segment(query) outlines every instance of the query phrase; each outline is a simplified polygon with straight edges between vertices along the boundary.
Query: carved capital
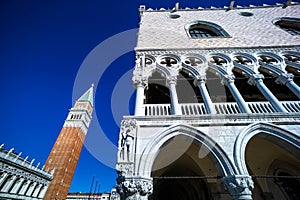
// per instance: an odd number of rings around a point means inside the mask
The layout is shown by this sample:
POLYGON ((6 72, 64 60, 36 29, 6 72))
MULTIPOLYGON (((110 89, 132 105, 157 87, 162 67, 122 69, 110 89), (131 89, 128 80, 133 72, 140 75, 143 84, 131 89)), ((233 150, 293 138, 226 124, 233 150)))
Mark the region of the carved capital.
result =
POLYGON ((291 73, 283 73, 281 74, 277 77, 277 78, 275 82, 278 84, 282 84, 284 85, 288 82, 293 81, 294 75, 291 73))
POLYGON ((194 81, 194 85, 197 86, 199 84, 204 83, 205 84, 207 79, 205 75, 199 75, 201 76, 197 76, 194 81))
POLYGON ((262 81, 264 78, 265 77, 261 74, 252 74, 249 79, 248 82, 248 84, 253 85, 255 86, 258 82, 262 82, 262 81))
POLYGON ((237 200, 241 200, 252 199, 251 194, 252 194, 251 190, 253 190, 254 186, 254 184, 251 177, 248 175, 231 175, 233 176, 228 176, 223 178, 222 180, 225 186, 225 189, 227 189, 233 198, 233 199, 237 200))
POLYGON ((129 200, 134 199, 134 200, 138 199, 142 200, 143 199, 149 199, 147 198, 153 191, 153 187, 152 180, 150 179, 145 178, 141 177, 128 177, 120 176, 120 173, 119 176, 117 180, 117 184, 116 188, 121 197, 121 200, 129 200))
POLYGON ((133 76, 133 78, 132 78, 135 88, 140 87, 146 87, 148 85, 148 81, 147 77, 139 76, 133 76))
POLYGON ((132 176, 133 174, 133 169, 134 167, 133 162, 118 162, 116 165, 116 170, 123 176, 132 176))
POLYGON ((167 81, 168 85, 175 84, 176 86, 177 81, 177 77, 175 76, 169 76, 168 78, 167 76, 167 81))
POLYGON ((235 80, 235 76, 232 74, 228 75, 222 76, 221 83, 222 85, 226 85, 227 86, 229 84, 234 82, 235 80))

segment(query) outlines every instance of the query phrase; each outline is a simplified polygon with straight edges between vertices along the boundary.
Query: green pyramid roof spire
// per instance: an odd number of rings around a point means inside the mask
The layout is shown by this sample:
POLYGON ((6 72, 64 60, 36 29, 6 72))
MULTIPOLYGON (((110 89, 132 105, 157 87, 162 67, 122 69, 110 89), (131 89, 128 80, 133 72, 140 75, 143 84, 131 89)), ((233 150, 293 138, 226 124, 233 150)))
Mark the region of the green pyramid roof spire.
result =
POLYGON ((93 90, 94 84, 92 84, 90 88, 76 101, 86 101, 90 102, 90 103, 93 107, 93 90))

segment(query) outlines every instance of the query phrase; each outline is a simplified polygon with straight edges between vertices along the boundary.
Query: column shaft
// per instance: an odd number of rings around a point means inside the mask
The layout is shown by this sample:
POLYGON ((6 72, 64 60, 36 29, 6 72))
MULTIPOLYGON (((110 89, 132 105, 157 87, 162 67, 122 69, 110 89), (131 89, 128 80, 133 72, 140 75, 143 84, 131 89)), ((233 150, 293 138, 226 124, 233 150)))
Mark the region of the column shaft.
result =
POLYGON ((31 196, 34 190, 37 183, 36 182, 32 183, 29 187, 29 188, 26 193, 26 196, 31 196))
POLYGON ((8 179, 4 186, 1 190, 1 192, 5 192, 3 193, 9 192, 10 189, 14 183, 17 177, 16 176, 12 176, 12 177, 8 179))
POLYGON ((198 82, 198 86, 199 88, 204 102, 205 108, 207 112, 207 114, 215 114, 216 112, 210 97, 206 87, 205 82, 204 80, 199 80, 198 82))
POLYGON ((293 81, 288 81, 286 84, 286 85, 300 100, 300 87, 293 81))
POLYGON ((136 88, 136 93, 135 110, 135 116, 144 116, 145 114, 145 112, 143 108, 144 104, 144 86, 142 84, 138 84, 136 88))
POLYGON ((239 107, 243 113, 251 113, 251 112, 245 101, 236 87, 233 81, 229 81, 229 83, 227 85, 230 91, 237 103, 239 107))
POLYGON ((180 106, 178 100, 178 98, 176 90, 176 84, 174 80, 171 80, 169 83, 169 87, 171 99, 171 107, 173 110, 173 114, 177 115, 181 115, 182 114, 180 106))
POLYGON ((269 102, 270 102, 277 112, 287 112, 287 111, 282 105, 279 101, 271 92, 265 85, 262 80, 256 80, 256 84, 258 88, 269 102))
POLYGON ((5 172, 3 172, 2 176, 1 174, 0 182, 0 186, 1 186, 7 177, 9 175, 5 172))
POLYGON ((294 75, 290 73, 283 73, 279 75, 278 76, 275 82, 279 84, 286 85, 300 100, 300 87, 293 81, 294 75))
POLYGON ((11 192, 12 193, 16 194, 19 190, 24 181, 25 181, 24 178, 20 178, 16 183, 12 189, 11 192))

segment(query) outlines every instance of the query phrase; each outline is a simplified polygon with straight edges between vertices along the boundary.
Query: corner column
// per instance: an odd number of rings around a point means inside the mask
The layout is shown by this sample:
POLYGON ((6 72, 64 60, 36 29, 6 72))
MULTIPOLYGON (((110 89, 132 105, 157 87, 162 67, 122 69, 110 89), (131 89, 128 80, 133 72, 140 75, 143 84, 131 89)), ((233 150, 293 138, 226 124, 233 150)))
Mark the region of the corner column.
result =
POLYGON ((179 104, 178 99, 176 88, 176 85, 177 77, 173 76, 169 77, 168 78, 168 83, 170 92, 171 100, 171 111, 173 111, 173 114, 176 115, 182 115, 181 108, 179 104))
POLYGON ((136 93, 135 110, 135 116, 143 116, 145 115, 144 106, 144 92, 146 85, 147 87, 148 81, 147 83, 147 78, 143 77, 134 77, 134 84, 136 89, 136 93))
POLYGON ((253 190, 254 186, 251 176, 247 175, 230 175, 232 176, 227 176, 222 179, 223 182, 225 186, 225 189, 227 189, 234 200, 252 200, 252 194, 251 190, 253 190))
POLYGON ((227 86, 228 87, 230 91, 237 103, 239 107, 243 113, 251 113, 251 112, 247 105, 245 101, 236 87, 234 83, 235 77, 233 74, 231 75, 226 75, 223 77, 222 78, 221 82, 222 84, 227 86))
POLYGON ((263 80, 264 76, 261 74, 252 74, 252 75, 248 81, 248 84, 257 86, 258 88, 262 93, 266 99, 270 102, 277 112, 283 112, 287 113, 287 111, 282 105, 279 101, 271 92, 265 85, 263 82, 263 80))
POLYGON ((201 94, 204 102, 205 108, 207 112, 207 114, 215 114, 216 112, 210 97, 208 91, 206 87, 206 76, 200 76, 199 78, 198 76, 194 83, 195 85, 197 84, 199 88, 201 94))
POLYGON ((285 85, 300 99, 300 87, 293 81, 294 75, 290 73, 282 73, 284 74, 279 75, 276 80, 275 82, 280 84, 285 85))

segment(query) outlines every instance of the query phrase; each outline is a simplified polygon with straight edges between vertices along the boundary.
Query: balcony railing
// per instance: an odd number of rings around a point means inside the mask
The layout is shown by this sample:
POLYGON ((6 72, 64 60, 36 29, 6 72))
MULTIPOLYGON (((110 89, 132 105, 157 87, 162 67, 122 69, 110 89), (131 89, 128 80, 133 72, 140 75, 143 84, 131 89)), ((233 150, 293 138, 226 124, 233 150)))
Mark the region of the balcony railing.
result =
MULTIPOLYGON (((162 116, 171 115, 170 104, 145 104, 144 107, 145 112, 145 116, 162 116)), ((203 115, 208 114, 203 103, 188 103, 190 104, 184 103, 186 104, 180 104, 182 113, 182 115, 203 115)), ((238 104, 234 102, 227 102, 223 103, 213 103, 216 113, 217 114, 237 114, 241 113, 238 104)), ((272 105, 268 102, 246 102, 249 108, 252 113, 262 114, 271 113, 276 113, 276 112, 272 105)), ((283 107, 289 112, 293 113, 300 112, 300 101, 281 101, 283 107)))

